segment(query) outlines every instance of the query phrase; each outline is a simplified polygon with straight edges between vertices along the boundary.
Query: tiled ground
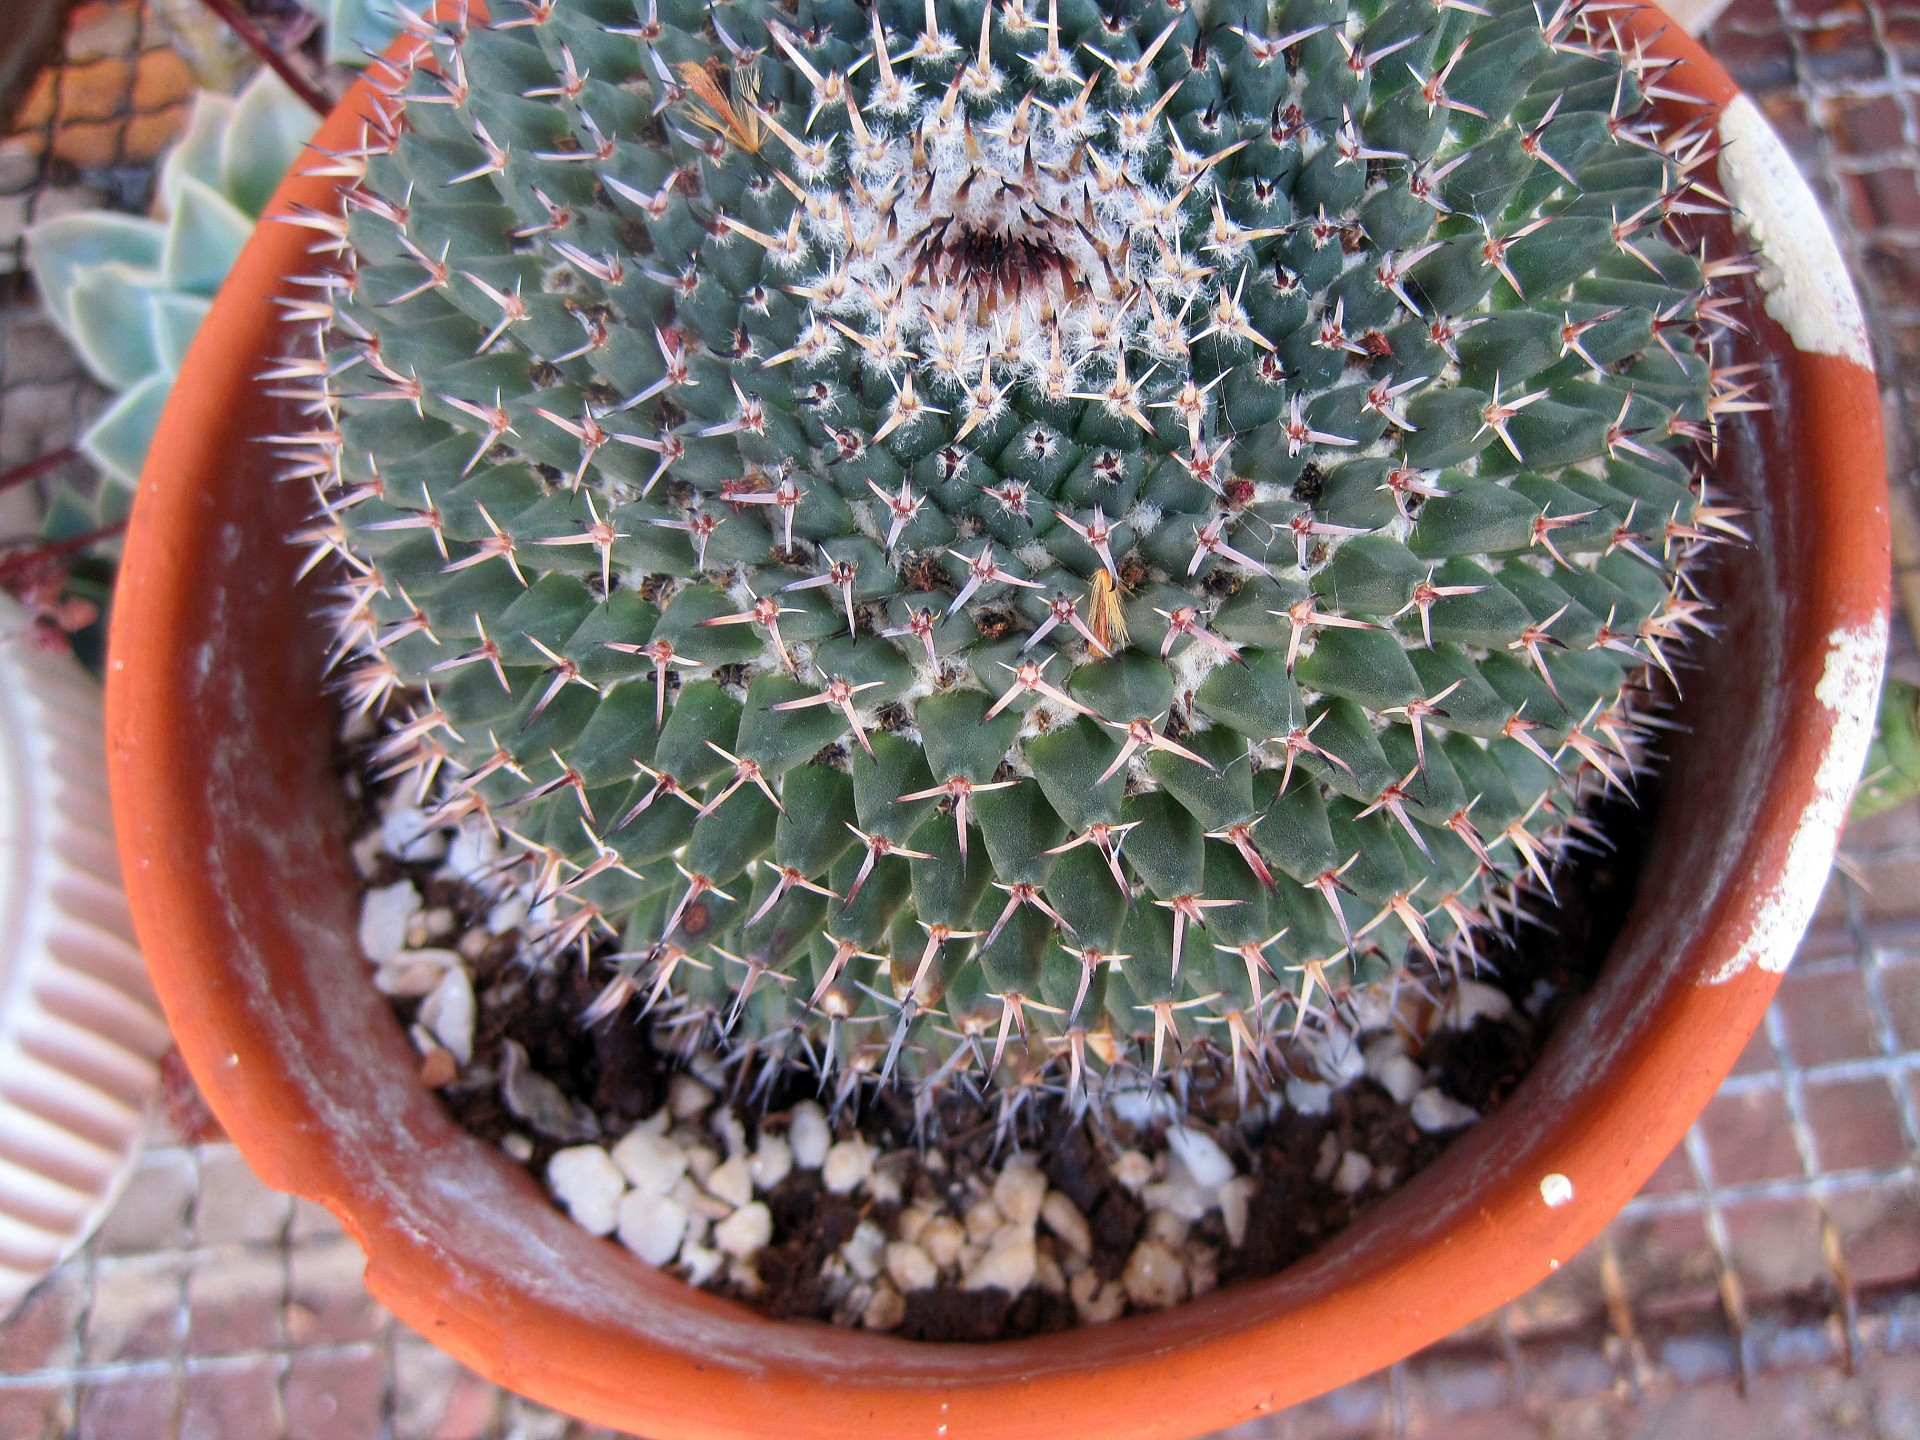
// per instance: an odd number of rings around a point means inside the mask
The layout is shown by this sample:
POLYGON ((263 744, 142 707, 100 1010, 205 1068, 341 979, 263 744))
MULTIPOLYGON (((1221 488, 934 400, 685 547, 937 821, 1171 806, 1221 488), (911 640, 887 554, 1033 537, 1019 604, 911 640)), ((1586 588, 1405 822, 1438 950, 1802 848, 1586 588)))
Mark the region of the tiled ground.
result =
MULTIPOLYGON (((1920 809, 1912 808, 1850 831, 1846 861, 1764 1028, 1694 1132, 1600 1241, 1515 1305, 1391 1370, 1234 1434, 1242 1440, 1332 1440, 1390 1434, 1461 1440, 1781 1440, 1791 1437, 1920 1438, 1920 809)), ((360 1288, 360 1254, 324 1213, 264 1190, 211 1128, 188 1087, 177 1083, 121 1203, 96 1238, 0 1328, 0 1440, 584 1440, 591 1433, 481 1382, 389 1318, 360 1288)), ((1814 176, 1866 292, 1881 351, 1898 481, 1912 479, 1912 406, 1920 391, 1920 65, 1920 9, 1872 0, 1738 0, 1711 39, 1814 176)), ((23 220, 77 204, 142 204, 147 160, 180 113, 181 71, 162 45, 152 0, 84 0, 76 9, 68 66, 29 96, 20 133, 0 143, 0 468, 60 447, 97 401, 17 280, 15 237, 23 220)), ((1896 664, 1920 680, 1920 660, 1902 637, 1896 664)), ((175 14, 193 0, 157 0, 175 14)))

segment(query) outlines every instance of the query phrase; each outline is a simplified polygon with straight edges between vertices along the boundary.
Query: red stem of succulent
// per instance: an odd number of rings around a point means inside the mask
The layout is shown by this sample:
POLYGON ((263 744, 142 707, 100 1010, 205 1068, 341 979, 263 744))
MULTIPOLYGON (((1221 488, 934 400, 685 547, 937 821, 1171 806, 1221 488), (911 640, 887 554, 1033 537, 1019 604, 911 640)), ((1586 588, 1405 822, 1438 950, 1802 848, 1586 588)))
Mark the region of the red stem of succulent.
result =
POLYGON ((79 452, 72 447, 63 447, 0 472, 0 493, 31 481, 76 457, 79 452))
POLYGON ((289 87, 320 116, 326 115, 332 109, 332 100, 321 88, 275 48, 270 38, 254 19, 241 9, 236 0, 202 0, 203 4, 224 22, 248 49, 274 70, 289 87))
POLYGON ((94 544, 121 534, 125 530, 127 522, 123 520, 57 541, 51 541, 36 535, 29 535, 0 539, 0 552, 31 547, 37 559, 56 559, 82 551, 94 544))

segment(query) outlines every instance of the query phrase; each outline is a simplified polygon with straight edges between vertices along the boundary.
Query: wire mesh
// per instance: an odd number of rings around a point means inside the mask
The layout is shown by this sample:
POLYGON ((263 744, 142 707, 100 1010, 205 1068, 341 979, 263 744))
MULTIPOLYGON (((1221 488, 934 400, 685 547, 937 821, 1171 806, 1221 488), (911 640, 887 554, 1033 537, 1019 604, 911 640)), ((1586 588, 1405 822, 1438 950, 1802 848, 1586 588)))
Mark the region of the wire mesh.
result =
MULTIPOLYGON (((1844 861, 1765 1025, 1693 1132, 1603 1236, 1522 1300, 1390 1370, 1234 1432, 1244 1440, 1326 1440, 1359 1435, 1520 1436, 1920 1435, 1920 1271, 1920 809, 1912 806, 1851 830, 1844 861)), ((0 1435, 69 1440, 581 1440, 602 1435, 489 1386, 394 1320, 364 1292, 359 1249, 323 1211, 260 1186, 177 1075, 126 1193, 100 1232, 0 1327, 0 1435)), ((1813 181, 1863 290, 1881 364, 1896 484, 1913 487, 1920 408, 1920 9, 1869 1, 1842 5, 1738 0, 1710 31, 1709 44, 1766 113, 1813 181)), ((155 157, 182 120, 191 79, 168 49, 152 0, 85 0, 74 9, 65 56, 42 76, 0 149, 0 469, 62 449, 103 401, 39 310, 21 269, 19 232, 29 221, 80 206, 146 207, 155 157)), ((1920 679, 1920 658, 1901 629, 1895 667, 1920 679)))

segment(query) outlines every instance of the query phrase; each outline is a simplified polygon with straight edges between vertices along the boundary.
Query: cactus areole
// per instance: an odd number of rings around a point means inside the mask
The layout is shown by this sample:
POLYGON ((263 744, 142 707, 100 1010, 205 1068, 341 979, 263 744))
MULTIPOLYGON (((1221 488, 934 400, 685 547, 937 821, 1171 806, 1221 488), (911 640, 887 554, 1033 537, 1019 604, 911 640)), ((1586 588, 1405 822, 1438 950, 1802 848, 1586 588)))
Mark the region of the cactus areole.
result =
POLYGON ((443 813, 497 824, 545 866, 552 903, 536 946, 553 964, 578 951, 606 980, 601 1016, 637 1001, 736 1058, 818 1065, 847 1083, 1060 1080, 1082 1095, 1211 1055, 1246 1088, 1270 1083, 1277 1039, 1340 1022, 1342 992, 1406 968, 1473 964, 1490 925, 1552 908, 1551 873, 1594 789, 1631 783, 1644 726, 1645 676, 1699 618, 1684 560, 1732 522, 1707 496, 1697 462, 1738 389, 1712 368, 1715 266, 1668 227, 1717 199, 1691 182, 1702 154, 1642 116, 1659 71, 1606 41, 1604 19, 1512 0, 1143 0, 976 3, 543 0, 434 26, 361 147, 328 163, 353 178, 344 215, 308 215, 335 260, 295 309, 307 349, 281 369, 321 423, 289 443, 324 504, 310 540, 346 563, 339 618, 352 706, 407 697, 385 768, 416 771, 443 813))

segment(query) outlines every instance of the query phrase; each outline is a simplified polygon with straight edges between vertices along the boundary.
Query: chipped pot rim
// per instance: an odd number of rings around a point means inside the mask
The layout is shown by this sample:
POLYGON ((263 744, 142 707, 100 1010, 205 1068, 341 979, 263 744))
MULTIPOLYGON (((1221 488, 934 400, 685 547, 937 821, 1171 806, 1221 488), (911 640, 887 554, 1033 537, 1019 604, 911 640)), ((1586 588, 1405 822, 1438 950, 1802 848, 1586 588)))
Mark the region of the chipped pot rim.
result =
MULTIPOLYGON (((1589 1240, 1664 1157, 1730 1069, 1780 980, 1778 965, 1831 853, 1839 778, 1859 761, 1861 698, 1878 676, 1869 641, 1885 621, 1890 582, 1877 388, 1857 352, 1805 347, 1769 312, 1753 316, 1759 354, 1788 403, 1737 427, 1756 476, 1758 535, 1727 608, 1741 664, 1696 679, 1693 735, 1676 740, 1676 773, 1717 789, 1716 801, 1663 811, 1657 854, 1602 978, 1513 1098, 1360 1222, 1291 1270, 1155 1315, 995 1346, 932 1345, 767 1318, 647 1269, 559 1215, 513 1162, 459 1130, 417 1082, 410 1048, 352 957, 356 896, 315 654, 282 535, 301 515, 295 487, 272 487, 250 434, 272 414, 252 382, 278 343, 274 295, 305 257, 301 231, 270 223, 254 234, 186 360, 141 483, 116 610, 108 693, 115 810, 136 916, 183 1052, 228 1132, 264 1177, 329 1205, 369 1249, 368 1284, 401 1318, 491 1379, 593 1422, 663 1437, 838 1436, 853 1432, 1038 1438, 1070 1433, 1182 1436, 1276 1410, 1392 1362, 1519 1294, 1589 1240), (1752 943, 1755 960, 1708 984, 1752 943)), ((1703 99, 1674 115, 1717 122, 1737 94, 1725 72, 1655 10, 1621 16, 1626 34, 1703 99)), ((371 96, 363 84, 322 128, 318 145, 349 149, 371 96)), ((284 184, 270 213, 326 204, 334 181, 305 175, 284 184)))

